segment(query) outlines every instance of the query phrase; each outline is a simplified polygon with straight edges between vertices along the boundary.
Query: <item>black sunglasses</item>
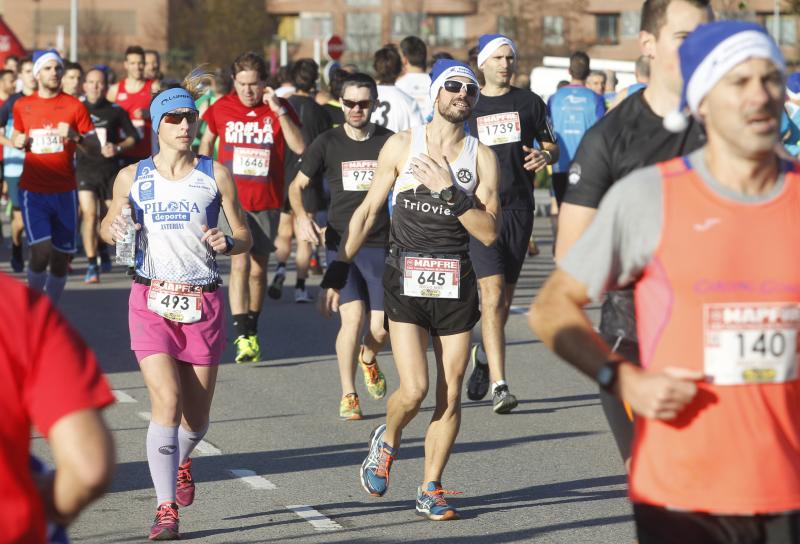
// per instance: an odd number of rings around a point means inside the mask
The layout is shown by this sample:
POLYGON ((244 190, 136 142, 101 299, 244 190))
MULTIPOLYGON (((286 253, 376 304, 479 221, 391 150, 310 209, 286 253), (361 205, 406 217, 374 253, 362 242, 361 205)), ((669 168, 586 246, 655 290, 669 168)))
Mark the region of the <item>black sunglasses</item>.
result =
POLYGON ((353 109, 357 106, 362 110, 366 110, 370 108, 372 104, 372 100, 351 101, 353 100, 342 99, 341 101, 342 105, 349 109, 353 109))
POLYGON ((162 118, 166 123, 179 125, 185 118, 190 125, 198 121, 198 112, 189 110, 191 111, 179 112, 169 112, 164 114, 162 118))
POLYGON ((456 80, 446 80, 443 85, 445 90, 450 93, 457 94, 461 92, 462 88, 466 90, 466 95, 470 97, 474 97, 478 95, 479 89, 478 85, 474 83, 466 83, 456 80))

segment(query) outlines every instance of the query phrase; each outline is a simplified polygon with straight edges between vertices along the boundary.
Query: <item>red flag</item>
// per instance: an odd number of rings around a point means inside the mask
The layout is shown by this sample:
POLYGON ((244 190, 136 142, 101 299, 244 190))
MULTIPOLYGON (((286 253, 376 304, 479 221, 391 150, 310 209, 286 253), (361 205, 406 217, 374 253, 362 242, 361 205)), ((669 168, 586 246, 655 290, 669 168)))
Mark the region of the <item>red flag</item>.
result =
POLYGON ((8 56, 14 55, 18 57, 22 57, 26 55, 26 51, 19 39, 5 22, 1 16, 0 19, 0 67, 8 56))

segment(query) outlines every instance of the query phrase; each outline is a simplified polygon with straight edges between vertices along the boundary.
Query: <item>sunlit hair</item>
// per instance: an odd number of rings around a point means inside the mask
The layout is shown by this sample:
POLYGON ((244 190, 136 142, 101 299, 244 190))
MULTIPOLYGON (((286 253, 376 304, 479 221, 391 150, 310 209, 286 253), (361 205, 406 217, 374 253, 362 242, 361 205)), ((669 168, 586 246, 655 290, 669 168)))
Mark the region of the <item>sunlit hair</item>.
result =
POLYGON ((196 99, 203 95, 210 87, 213 87, 215 79, 215 72, 210 69, 208 64, 203 64, 194 68, 183 80, 180 86, 185 89, 196 99))

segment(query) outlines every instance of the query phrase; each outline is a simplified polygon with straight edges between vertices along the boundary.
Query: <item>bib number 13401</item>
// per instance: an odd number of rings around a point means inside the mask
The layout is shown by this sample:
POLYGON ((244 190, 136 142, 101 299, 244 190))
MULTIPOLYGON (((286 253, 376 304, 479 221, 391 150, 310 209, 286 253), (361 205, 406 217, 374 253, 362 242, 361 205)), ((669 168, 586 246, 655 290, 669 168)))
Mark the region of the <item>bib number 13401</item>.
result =
POLYGON ((707 379, 716 385, 738 385, 752 383, 780 383, 798 379, 798 331, 800 327, 800 306, 794 303, 766 303, 710 304, 704 307, 704 368, 707 379))

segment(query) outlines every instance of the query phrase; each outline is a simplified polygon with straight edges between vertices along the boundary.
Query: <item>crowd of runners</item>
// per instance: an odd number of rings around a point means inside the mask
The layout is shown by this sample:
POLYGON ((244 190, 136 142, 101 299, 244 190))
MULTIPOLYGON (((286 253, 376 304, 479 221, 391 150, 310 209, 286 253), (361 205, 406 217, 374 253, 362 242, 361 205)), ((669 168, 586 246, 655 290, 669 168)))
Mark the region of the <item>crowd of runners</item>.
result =
POLYGON ((351 66, 333 69, 321 83, 319 65, 306 58, 274 71, 258 52, 244 52, 218 74, 196 69, 179 83, 163 77, 158 53, 128 46, 120 81, 107 66, 81 67, 49 49, 8 61, 0 74, 3 193, 10 217, 11 270, 26 275, 29 290, 0 275, 8 303, 0 306, 3 324, 28 324, 23 333, 0 329, 0 407, 13 421, 1 430, 0 542, 44 542, 46 520, 55 535, 109 484, 114 448, 99 411, 114 400, 91 352, 55 311, 77 250, 89 259, 84 281, 92 285, 114 269, 113 250, 135 229, 135 264, 116 268, 132 278, 128 310, 130 342, 149 394, 152 413, 144 444, 157 502, 150 540, 179 539, 179 511, 194 501, 191 453, 206 433, 230 311, 236 364, 268 360, 257 334, 265 297, 281 298, 294 246, 296 304, 317 301, 321 314, 341 320, 334 347, 340 376, 339 419, 362 420, 357 381, 374 400, 387 397, 385 422, 372 430, 359 478, 364 491, 378 498, 386 493, 405 427, 416 417, 429 390, 427 349, 432 344, 436 368, 434 405, 414 511, 432 521, 459 519, 441 481, 461 423, 462 390, 475 402, 491 392, 493 412, 506 415, 518 406, 506 373, 505 326, 525 258, 538 250, 532 242, 535 178, 550 172, 556 269, 531 305, 529 325, 549 348, 598 383, 602 405, 627 472, 639 543, 800 542, 800 390, 800 275, 791 240, 800 228, 800 180, 793 157, 800 134, 792 119, 800 101, 800 74, 789 75, 781 51, 762 26, 715 19, 708 0, 647 0, 643 3, 636 85, 616 91, 613 74, 591 71, 589 56, 579 51, 570 55, 569 78, 546 100, 519 84, 517 44, 502 34, 482 35, 464 62, 440 53, 431 62, 425 42, 414 35, 376 50, 369 74, 351 66), (56 451, 56 472, 37 469, 38 492, 29 474, 28 429, 32 421, 56 451), (377 355, 390 344, 399 383, 387 383, 377 355), (597 330, 582 309, 589 302, 603 303, 597 330), (222 287, 221 256, 231 257, 226 302, 222 287), (58 372, 39 372, 56 351, 64 367, 58 372), (309 274, 324 274, 317 294, 306 285, 309 274))

